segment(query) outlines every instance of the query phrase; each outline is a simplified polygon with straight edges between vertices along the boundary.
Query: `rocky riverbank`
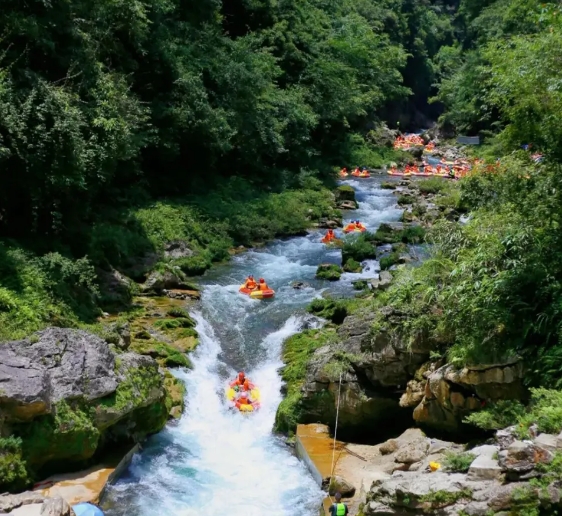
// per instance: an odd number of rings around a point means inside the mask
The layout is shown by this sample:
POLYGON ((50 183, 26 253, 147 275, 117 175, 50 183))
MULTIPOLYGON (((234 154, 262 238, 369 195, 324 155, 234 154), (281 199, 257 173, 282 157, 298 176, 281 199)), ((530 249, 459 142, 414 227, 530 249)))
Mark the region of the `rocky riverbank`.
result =
POLYGON ((526 407, 530 394, 525 385, 525 364, 519 357, 513 355, 497 362, 448 363, 444 351, 449 342, 447 334, 427 330, 439 321, 441 314, 422 305, 423 313, 412 312, 413 305, 401 302, 416 266, 415 248, 411 239, 447 225, 450 231, 462 226, 469 217, 464 208, 460 192, 455 183, 440 179, 394 179, 383 183, 383 187, 394 190, 398 205, 405 207, 401 224, 382 225, 376 233, 362 235, 352 244, 343 244, 342 261, 378 258, 382 269, 377 276, 358 285, 359 298, 351 300, 326 298, 312 302, 309 311, 327 320, 325 327, 297 334, 285 342, 283 378, 286 382, 287 396, 278 409, 276 424, 278 430, 291 433, 301 423, 322 423, 334 427, 339 396, 338 439, 364 444, 345 445, 361 448, 364 463, 360 469, 379 472, 382 476, 365 489, 361 514, 372 516, 418 514, 468 515, 515 514, 527 515, 550 514, 557 509, 561 495, 560 448, 558 408, 548 412, 547 406, 557 406, 556 399, 547 404, 550 395, 533 392, 535 411, 526 407), (500 428, 501 421, 517 421, 517 426, 501 430, 492 439, 490 430, 500 428), (418 431, 416 440, 406 442, 404 435, 413 436, 418 431), (416 423, 421 429, 405 430, 416 423), (456 444, 471 441, 471 446, 456 444))

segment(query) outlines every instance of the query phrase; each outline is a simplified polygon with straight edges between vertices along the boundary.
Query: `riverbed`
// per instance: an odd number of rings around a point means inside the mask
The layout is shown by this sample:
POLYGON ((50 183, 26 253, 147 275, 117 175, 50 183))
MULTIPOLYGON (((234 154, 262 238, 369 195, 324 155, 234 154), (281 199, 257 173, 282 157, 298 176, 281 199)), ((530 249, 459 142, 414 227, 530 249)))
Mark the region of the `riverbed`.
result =
MULTIPOLYGON (((314 279, 318 263, 341 263, 341 251, 328 248, 319 242, 325 230, 317 230, 305 236, 275 241, 263 248, 235 256, 228 264, 212 269, 202 279, 202 299, 197 311, 192 314, 197 321, 200 344, 191 357, 194 368, 175 372, 187 386, 186 410, 180 421, 148 440, 119 481, 109 488, 102 504, 107 516, 290 516, 317 516, 323 493, 283 439, 272 432, 277 407, 282 400, 280 375, 282 343, 288 336, 321 323, 306 313, 305 308, 311 300, 328 290, 335 295, 353 296, 352 281, 372 277, 378 269, 378 262, 369 261, 361 274, 344 273, 340 281, 331 283, 314 279), (261 388, 262 408, 255 414, 244 416, 228 409, 224 399, 224 386, 241 369, 261 388), (258 301, 239 294, 238 288, 248 274, 264 278, 276 292, 275 299, 258 301), (294 281, 304 282, 305 288, 295 289, 290 285, 294 281)), ((344 221, 359 219, 373 232, 383 222, 397 221, 401 214, 392 191, 379 188, 382 177, 353 179, 343 182, 355 188, 359 209, 345 213, 344 221)))

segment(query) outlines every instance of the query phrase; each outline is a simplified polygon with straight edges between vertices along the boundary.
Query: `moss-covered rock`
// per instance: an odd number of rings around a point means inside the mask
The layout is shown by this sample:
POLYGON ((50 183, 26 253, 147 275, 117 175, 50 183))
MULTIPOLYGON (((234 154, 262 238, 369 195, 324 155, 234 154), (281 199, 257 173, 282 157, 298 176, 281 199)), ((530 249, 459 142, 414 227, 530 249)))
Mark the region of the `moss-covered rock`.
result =
POLYGON ((308 312, 328 320, 336 324, 341 324, 348 314, 347 304, 348 306, 348 300, 336 300, 331 298, 314 299, 307 308, 308 312))
POLYGON ((314 351, 323 346, 331 339, 335 337, 335 331, 328 329, 308 330, 290 337, 283 343, 283 353, 282 357, 285 364, 281 372, 282 378, 285 383, 286 395, 277 410, 275 422, 275 430, 280 432, 291 433, 295 430, 296 426, 301 420, 301 389, 305 380, 307 363, 314 351))
POLYGON ((191 368, 191 363, 185 352, 184 352, 176 348, 175 345, 153 339, 149 340, 142 340, 134 341, 130 349, 142 355, 147 355, 155 359, 161 364, 168 367, 184 367, 191 368))
POLYGON ((183 382, 172 375, 171 373, 167 372, 165 377, 164 386, 166 390, 166 407, 170 417, 177 419, 182 415, 184 408, 184 402, 186 390, 183 382))
POLYGON ((9 375, 10 380, 4 383, 0 406, 2 413, 2 432, 9 437, 0 439, 0 490, 23 488, 39 476, 86 465, 89 460, 100 454, 108 443, 139 441, 163 428, 174 406, 181 407, 182 403, 174 391, 180 388, 168 381, 170 389, 166 389, 164 378, 156 361, 150 357, 128 352, 115 355, 108 343, 96 336, 82 331, 56 328, 46 330, 26 341, 2 344, 2 365, 9 375))
POLYGON ((355 190, 351 186, 347 185, 341 185, 336 188, 335 192, 335 198, 336 202, 349 201, 356 203, 355 190))
POLYGON ((353 259, 354 258, 349 258, 345 263, 343 267, 343 271, 354 273, 358 273, 362 272, 363 268, 361 264, 353 259))
POLYGON ((317 279, 325 279, 331 281, 335 281, 339 280, 343 272, 342 268, 338 265, 334 264, 320 264, 317 269, 316 274, 317 279))
POLYGON ((352 259, 359 262, 376 257, 376 249, 373 243, 374 239, 374 235, 367 232, 360 235, 355 239, 345 242, 342 251, 342 262, 345 263, 350 259, 352 259))

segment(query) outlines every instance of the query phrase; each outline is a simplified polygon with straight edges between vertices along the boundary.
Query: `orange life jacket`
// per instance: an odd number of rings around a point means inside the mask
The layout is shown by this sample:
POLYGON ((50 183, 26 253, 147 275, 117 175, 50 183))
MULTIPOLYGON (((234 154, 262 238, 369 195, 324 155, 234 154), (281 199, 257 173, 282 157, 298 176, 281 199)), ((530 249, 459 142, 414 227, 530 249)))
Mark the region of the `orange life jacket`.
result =
POLYGON ((264 282, 265 283, 260 283, 259 286, 259 290, 263 291, 268 290, 269 290, 269 289, 268 285, 264 282))
POLYGON ((255 289, 257 285, 257 283, 253 280, 247 280, 245 284, 245 288, 251 289, 255 289))

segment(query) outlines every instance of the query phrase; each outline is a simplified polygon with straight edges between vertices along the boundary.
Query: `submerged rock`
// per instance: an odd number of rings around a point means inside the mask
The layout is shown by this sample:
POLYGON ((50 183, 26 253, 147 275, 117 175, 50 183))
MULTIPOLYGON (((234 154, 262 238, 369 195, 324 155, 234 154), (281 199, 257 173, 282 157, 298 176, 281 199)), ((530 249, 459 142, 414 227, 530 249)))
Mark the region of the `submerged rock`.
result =
POLYGON ((342 268, 338 265, 334 264, 320 264, 317 269, 316 273, 316 277, 320 279, 325 279, 331 281, 335 281, 339 280, 343 272, 342 268))

